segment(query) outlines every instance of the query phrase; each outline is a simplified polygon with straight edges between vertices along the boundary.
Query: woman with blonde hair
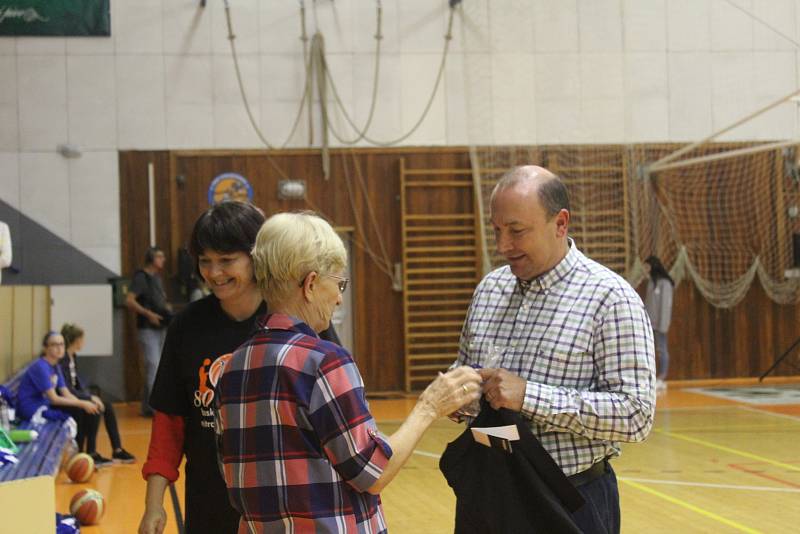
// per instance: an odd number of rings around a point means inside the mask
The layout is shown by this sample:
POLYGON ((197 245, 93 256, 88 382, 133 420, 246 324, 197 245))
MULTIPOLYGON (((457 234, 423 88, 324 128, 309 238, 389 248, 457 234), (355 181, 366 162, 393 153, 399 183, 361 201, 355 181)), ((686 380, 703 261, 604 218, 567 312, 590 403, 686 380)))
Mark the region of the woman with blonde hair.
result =
POLYGON ((359 369, 346 349, 321 339, 318 334, 326 329, 350 281, 345 277, 346 251, 340 238, 326 221, 310 213, 280 213, 269 218, 260 229, 252 254, 257 282, 271 312, 259 321, 256 333, 234 353, 225 366, 216 388, 218 449, 231 503, 242 515, 239 532, 386 532, 379 492, 395 477, 428 427, 439 418, 480 397, 480 375, 471 367, 460 367, 438 377, 425 390, 405 421, 391 437, 383 436, 369 410, 359 369))

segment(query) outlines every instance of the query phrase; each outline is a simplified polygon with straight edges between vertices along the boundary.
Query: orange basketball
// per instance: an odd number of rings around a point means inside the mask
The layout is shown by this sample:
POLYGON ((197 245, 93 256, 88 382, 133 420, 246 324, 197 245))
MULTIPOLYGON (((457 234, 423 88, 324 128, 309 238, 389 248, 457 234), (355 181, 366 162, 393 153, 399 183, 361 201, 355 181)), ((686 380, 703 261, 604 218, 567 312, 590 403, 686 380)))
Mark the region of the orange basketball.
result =
POLYGON ((91 456, 85 453, 78 453, 73 455, 67 463, 65 470, 67 475, 73 482, 80 483, 88 481, 93 473, 95 467, 93 459, 91 456))
POLYGON ((92 525, 98 523, 102 517, 105 507, 103 495, 98 491, 91 489, 84 489, 77 492, 72 498, 70 502, 70 513, 75 516, 81 525, 92 525))

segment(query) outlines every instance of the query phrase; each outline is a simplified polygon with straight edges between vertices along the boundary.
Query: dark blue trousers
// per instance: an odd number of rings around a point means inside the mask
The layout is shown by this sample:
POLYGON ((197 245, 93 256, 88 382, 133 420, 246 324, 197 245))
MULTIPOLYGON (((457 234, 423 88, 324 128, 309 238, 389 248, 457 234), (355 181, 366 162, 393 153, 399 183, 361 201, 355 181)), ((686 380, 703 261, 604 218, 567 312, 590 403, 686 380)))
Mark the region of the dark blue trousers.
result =
POLYGON ((586 534, 620 534, 620 505, 617 479, 611 466, 607 463, 607 469, 604 475, 589 483, 577 488, 587 502, 571 516, 578 527, 586 534))

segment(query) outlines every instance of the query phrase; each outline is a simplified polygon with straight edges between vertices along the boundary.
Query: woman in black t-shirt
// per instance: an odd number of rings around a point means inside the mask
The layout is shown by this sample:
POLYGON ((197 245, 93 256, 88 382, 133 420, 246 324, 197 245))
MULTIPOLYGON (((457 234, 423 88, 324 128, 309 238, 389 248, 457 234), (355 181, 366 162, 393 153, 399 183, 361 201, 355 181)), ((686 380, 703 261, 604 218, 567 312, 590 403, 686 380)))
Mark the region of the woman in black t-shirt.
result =
MULTIPOLYGON (((264 214, 250 203, 224 202, 213 207, 200 216, 193 229, 189 249, 197 261, 198 270, 212 294, 191 304, 170 323, 150 401, 155 412, 147 461, 141 471, 147 482, 145 510, 139 528, 139 534, 160 534, 167 522, 163 499, 167 486, 178 478, 178 468, 185 453, 185 492, 186 532, 237 533, 240 515, 230 505, 225 484, 219 471, 216 453, 213 408, 214 388, 224 365, 236 348, 250 337, 258 317, 266 313, 266 306, 256 285, 250 255, 257 233, 265 219, 264 214)), ((320 337, 340 343, 332 327, 320 337)))

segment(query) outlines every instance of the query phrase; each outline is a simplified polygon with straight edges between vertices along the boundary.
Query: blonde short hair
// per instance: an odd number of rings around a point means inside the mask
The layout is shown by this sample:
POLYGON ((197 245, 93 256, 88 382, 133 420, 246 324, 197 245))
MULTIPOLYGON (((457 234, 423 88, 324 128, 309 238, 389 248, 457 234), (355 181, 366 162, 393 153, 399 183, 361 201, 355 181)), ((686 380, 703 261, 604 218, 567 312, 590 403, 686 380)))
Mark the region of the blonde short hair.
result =
POLYGON ((269 217, 258 232, 252 254, 255 275, 258 285, 268 303, 282 302, 288 298, 310 272, 314 271, 322 275, 345 269, 347 262, 347 254, 342 240, 327 221, 312 212, 295 212, 293 213, 279 213, 269 217))

